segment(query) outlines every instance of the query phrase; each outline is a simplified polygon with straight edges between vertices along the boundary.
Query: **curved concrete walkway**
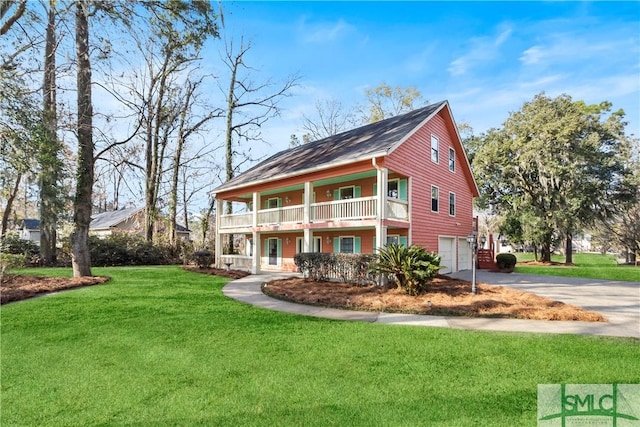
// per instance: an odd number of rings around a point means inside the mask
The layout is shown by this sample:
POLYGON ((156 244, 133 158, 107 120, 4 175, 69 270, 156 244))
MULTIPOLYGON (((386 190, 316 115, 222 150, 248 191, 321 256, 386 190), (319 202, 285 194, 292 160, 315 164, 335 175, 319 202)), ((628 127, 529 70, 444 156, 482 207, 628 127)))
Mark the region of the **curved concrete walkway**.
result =
MULTIPOLYGON (((504 274, 478 271, 477 282, 512 287, 599 312, 610 320, 606 322, 550 321, 510 319, 451 317, 355 311, 326 308, 281 301, 267 296, 261 292, 261 285, 275 279, 295 276, 295 274, 275 273, 265 273, 250 276, 230 282, 223 289, 223 294, 233 299, 268 309, 310 316, 341 320, 356 320, 374 323, 487 330, 496 331, 571 334, 595 335, 640 338, 640 282, 616 282, 610 281, 515 274, 504 274)), ((471 272, 457 272, 451 276, 470 281, 471 272)))

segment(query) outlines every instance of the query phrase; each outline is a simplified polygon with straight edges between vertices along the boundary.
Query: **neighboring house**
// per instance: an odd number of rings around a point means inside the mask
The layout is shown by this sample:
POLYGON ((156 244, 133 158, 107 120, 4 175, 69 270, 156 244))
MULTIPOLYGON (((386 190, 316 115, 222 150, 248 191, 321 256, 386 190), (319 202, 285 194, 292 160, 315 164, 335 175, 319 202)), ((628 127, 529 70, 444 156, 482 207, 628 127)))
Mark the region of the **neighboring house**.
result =
POLYGON ((217 212, 223 212, 223 201, 243 204, 248 212, 217 216, 216 225, 216 266, 232 262, 235 268, 244 267, 255 273, 261 270, 296 271, 293 258, 298 252, 370 253, 389 242, 420 245, 441 255, 442 273, 471 268, 471 252, 466 238, 472 231, 472 199, 478 196, 478 191, 447 100, 405 114, 280 152, 215 189, 217 212), (229 234, 246 236, 245 255, 226 255, 222 253, 222 242, 227 240, 229 234))
MULTIPOLYGON (((126 232, 136 234, 144 234, 145 208, 127 208, 114 211, 104 212, 93 216, 89 229, 90 234, 103 237, 113 234, 115 232, 126 232)), ((190 230, 181 225, 177 224, 177 231, 178 239, 189 240, 190 230)), ((165 232, 164 226, 158 223, 157 232, 165 232)))
POLYGON ((13 230, 16 231, 21 239, 28 240, 32 241, 39 245, 40 243, 40 219, 21 219, 14 222, 13 230))

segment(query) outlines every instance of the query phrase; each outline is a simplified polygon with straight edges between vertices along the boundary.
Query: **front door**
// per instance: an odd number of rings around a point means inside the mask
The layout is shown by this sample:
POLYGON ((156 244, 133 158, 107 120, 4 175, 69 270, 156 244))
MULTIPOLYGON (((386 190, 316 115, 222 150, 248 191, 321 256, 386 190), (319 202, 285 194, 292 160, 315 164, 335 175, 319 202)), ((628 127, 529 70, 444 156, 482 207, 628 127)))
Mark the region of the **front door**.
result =
POLYGON ((272 238, 270 239, 269 240, 268 247, 269 265, 277 266, 278 262, 278 239, 272 238))

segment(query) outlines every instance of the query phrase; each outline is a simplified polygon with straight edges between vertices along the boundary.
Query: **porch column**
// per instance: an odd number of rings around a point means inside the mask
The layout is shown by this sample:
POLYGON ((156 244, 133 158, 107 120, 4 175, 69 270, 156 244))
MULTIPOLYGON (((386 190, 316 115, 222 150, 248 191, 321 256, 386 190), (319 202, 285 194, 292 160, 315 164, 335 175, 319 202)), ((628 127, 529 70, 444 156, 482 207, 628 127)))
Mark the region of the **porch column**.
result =
MULTIPOLYGON (((304 185, 304 197, 303 220, 303 224, 307 225, 311 223, 311 203, 313 192, 313 186, 310 181, 306 181, 304 185)), ((303 230, 303 252, 311 252, 313 247, 312 240, 313 234, 309 228, 305 227, 303 230)))
POLYGON ((254 228, 257 227, 258 223, 258 212, 260 208, 260 202, 261 204, 260 195, 258 192, 254 192, 253 195, 252 205, 253 205, 252 213, 253 215, 252 224, 254 228))
POLYGON ((382 225, 387 217, 387 203, 386 205, 388 190, 388 169, 384 168, 377 168, 377 186, 376 202, 377 206, 376 229, 376 248, 384 246, 386 244, 387 234, 387 227, 382 225))
POLYGON ((257 274, 260 272, 261 254, 262 245, 260 241, 260 232, 257 231, 258 223, 258 212, 260 208, 261 199, 259 192, 254 192, 253 194, 252 207, 253 205, 252 216, 252 223, 253 227, 252 238, 253 247, 252 258, 252 266, 251 271, 253 274, 257 274))
POLYGON ((222 235, 220 231, 221 219, 222 214, 223 210, 223 200, 216 198, 216 213, 215 240, 214 247, 215 255, 214 264, 217 268, 221 268, 222 262, 221 263, 222 253, 222 235))
POLYGON ((252 242, 253 246, 252 251, 252 263, 251 274, 260 274, 260 269, 261 253, 262 245, 260 241, 260 233, 254 230, 252 234, 252 242))

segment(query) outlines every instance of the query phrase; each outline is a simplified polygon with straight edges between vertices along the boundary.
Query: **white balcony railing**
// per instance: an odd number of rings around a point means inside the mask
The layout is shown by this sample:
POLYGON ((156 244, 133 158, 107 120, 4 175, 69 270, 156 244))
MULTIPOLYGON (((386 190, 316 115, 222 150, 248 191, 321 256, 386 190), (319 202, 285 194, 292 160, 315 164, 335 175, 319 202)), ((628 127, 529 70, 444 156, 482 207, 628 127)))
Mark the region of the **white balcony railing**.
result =
POLYGON ((363 219, 376 218, 376 197, 366 197, 364 198, 358 198, 319 203, 315 203, 311 205, 311 221, 317 221, 342 220, 363 219))
POLYGON ((408 202, 396 199, 387 199, 387 218, 392 219, 404 220, 408 220, 408 202))
MULTIPOLYGON (((364 197, 311 204, 310 220, 315 222, 345 220, 371 219, 377 217, 377 202, 375 197, 364 197)), ((304 205, 299 205, 267 209, 258 211, 258 226, 291 223, 302 223, 304 216, 304 205)), ((253 212, 228 215, 222 215, 220 224, 221 228, 232 228, 251 227, 253 223, 253 212)), ((386 203, 387 213, 387 219, 408 220, 408 202, 395 199, 387 199, 386 203)))
POLYGON ((287 223, 303 223, 304 205, 295 205, 297 206, 292 206, 260 210, 258 213, 258 225, 265 225, 287 223))
POLYGON ((247 213, 242 213, 227 215, 222 215, 220 218, 220 228, 231 228, 240 227, 251 226, 253 221, 253 215, 252 211, 247 213))

